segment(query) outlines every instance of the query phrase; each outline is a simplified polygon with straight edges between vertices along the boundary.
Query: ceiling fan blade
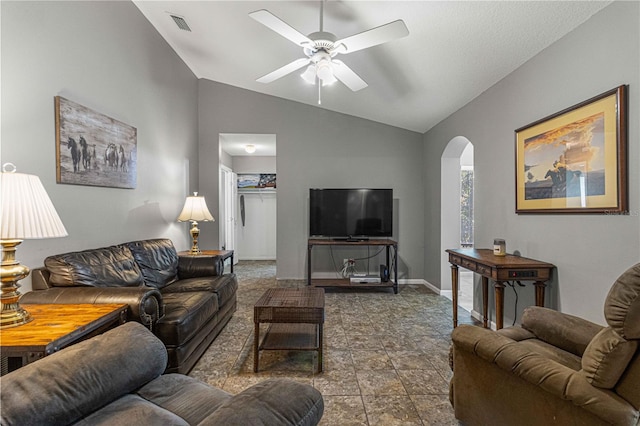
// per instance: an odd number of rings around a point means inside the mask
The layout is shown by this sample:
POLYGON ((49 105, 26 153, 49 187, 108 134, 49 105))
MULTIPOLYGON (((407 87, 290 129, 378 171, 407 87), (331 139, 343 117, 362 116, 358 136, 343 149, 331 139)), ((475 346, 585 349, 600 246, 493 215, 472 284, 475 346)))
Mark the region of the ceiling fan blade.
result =
POLYGON ((332 63, 333 67, 333 72, 334 76, 354 92, 365 88, 369 85, 363 80, 352 70, 345 64, 342 61, 333 59, 332 63))
POLYGON ((409 32, 405 24, 402 20, 397 20, 390 23, 353 35, 337 41, 333 44, 337 47, 333 51, 345 54, 375 46, 389 41, 407 36, 409 32))
POLYGON ((300 46, 304 46, 308 44, 313 44, 312 40, 295 29, 267 10, 259 10, 254 12, 249 13, 249 16, 289 40, 300 46))
POLYGON ((300 58, 268 74, 257 79, 256 81, 262 83, 269 83, 274 81, 303 67, 311 61, 310 58, 300 58))

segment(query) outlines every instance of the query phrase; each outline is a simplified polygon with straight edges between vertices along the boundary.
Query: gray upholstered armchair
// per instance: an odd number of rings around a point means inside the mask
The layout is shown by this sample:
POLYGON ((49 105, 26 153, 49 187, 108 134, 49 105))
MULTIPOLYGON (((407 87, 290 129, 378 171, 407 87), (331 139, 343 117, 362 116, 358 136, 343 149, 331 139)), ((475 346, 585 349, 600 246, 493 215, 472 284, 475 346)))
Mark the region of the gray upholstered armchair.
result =
POLYGON ((532 307, 526 309, 520 327, 511 327, 496 331, 468 325, 458 326, 452 334, 453 348, 453 375, 450 385, 450 397, 457 418, 467 425, 574 425, 598 425, 602 424, 635 425, 639 424, 640 394, 640 351, 638 347, 640 336, 640 263, 621 275, 611 288, 605 302, 604 312, 608 327, 603 327, 580 318, 544 308, 532 307))

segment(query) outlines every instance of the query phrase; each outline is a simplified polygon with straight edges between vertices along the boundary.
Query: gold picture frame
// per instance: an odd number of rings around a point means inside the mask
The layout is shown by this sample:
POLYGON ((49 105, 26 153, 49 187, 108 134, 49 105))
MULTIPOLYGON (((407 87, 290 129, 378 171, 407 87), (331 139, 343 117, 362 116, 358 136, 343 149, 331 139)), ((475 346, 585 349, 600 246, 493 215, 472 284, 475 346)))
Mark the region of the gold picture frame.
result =
POLYGON ((593 98, 515 130, 516 156, 516 213, 583 213, 622 214, 627 212, 627 97, 628 85, 622 85, 593 98))

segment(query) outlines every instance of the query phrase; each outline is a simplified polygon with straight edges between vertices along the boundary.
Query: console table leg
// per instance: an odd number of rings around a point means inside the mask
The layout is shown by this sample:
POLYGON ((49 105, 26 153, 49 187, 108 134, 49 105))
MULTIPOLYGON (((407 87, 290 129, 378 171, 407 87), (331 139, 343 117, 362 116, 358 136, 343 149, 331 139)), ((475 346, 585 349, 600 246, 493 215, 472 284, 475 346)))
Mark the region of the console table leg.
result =
POLYGON ((535 288, 535 302, 536 306, 543 307, 544 307, 545 293, 545 289, 546 285, 544 282, 540 281, 536 281, 534 284, 535 288))
POLYGON ((504 299, 504 292, 505 284, 500 281, 496 281, 495 286, 494 284, 495 290, 495 300, 496 322, 496 329, 503 329, 503 321, 504 299))
POLYGON ((452 313, 453 317, 453 327, 456 328, 458 324, 458 289, 459 269, 457 265, 452 264, 451 267, 452 291, 453 309, 452 313))
POLYGON ((488 283, 489 281, 487 277, 483 276, 482 277, 482 286, 483 308, 483 326, 484 328, 488 328, 488 283))

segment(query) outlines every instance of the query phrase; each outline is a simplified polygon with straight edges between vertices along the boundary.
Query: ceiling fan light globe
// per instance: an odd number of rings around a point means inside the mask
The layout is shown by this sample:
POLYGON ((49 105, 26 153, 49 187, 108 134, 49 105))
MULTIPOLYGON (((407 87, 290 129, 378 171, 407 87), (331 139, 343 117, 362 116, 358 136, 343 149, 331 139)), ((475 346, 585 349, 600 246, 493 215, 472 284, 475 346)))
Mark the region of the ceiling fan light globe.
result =
POLYGON ((333 84, 337 81, 338 81, 332 73, 329 78, 322 79, 322 86, 328 86, 333 84))
POLYGON ((336 80, 333 75, 333 70, 330 62, 325 60, 320 60, 316 66, 316 71, 318 78, 324 82, 325 80, 328 81, 332 79, 336 80))
POLYGON ((306 70, 301 75, 304 81, 305 81, 310 84, 315 84, 316 76, 316 68, 314 64, 308 66, 306 70))

